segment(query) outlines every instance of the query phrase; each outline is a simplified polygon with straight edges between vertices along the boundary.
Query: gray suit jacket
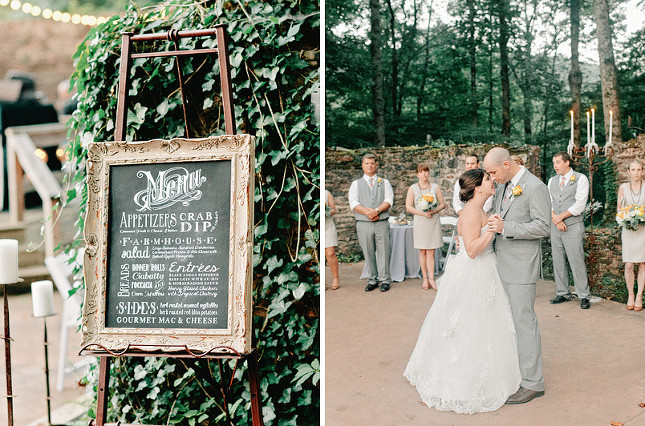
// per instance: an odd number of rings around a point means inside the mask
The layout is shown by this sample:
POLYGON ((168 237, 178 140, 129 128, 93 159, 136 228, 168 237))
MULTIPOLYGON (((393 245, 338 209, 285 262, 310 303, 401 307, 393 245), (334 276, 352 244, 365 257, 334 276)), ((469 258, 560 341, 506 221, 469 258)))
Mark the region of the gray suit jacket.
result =
POLYGON ((496 192, 494 202, 494 212, 500 214, 504 220, 504 232, 496 236, 495 243, 498 270, 501 278, 505 283, 525 284, 536 283, 541 275, 541 238, 550 236, 551 210, 551 201, 547 186, 527 170, 520 179, 518 184, 522 189, 522 194, 503 203, 505 185, 499 185, 496 192))

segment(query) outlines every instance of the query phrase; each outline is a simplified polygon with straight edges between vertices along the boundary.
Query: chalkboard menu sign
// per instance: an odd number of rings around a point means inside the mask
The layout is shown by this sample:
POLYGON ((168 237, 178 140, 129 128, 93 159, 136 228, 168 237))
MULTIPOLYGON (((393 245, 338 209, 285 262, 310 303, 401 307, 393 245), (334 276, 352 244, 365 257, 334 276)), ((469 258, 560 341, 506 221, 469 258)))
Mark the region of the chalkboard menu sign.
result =
POLYGON ((230 192, 218 189, 218 182, 230 182, 230 161, 171 163, 111 166, 108 217, 109 237, 106 318, 106 327, 129 327, 150 328, 169 327, 196 328, 227 328, 227 301, 230 192))
POLYGON ((181 139, 126 143, 94 143, 89 147, 88 168, 88 208, 85 230, 86 249, 85 260, 86 290, 82 345, 113 350, 129 348, 172 351, 189 350, 213 351, 231 349, 240 353, 249 353, 251 337, 251 269, 252 247, 253 141, 252 136, 236 135, 193 140, 181 139))

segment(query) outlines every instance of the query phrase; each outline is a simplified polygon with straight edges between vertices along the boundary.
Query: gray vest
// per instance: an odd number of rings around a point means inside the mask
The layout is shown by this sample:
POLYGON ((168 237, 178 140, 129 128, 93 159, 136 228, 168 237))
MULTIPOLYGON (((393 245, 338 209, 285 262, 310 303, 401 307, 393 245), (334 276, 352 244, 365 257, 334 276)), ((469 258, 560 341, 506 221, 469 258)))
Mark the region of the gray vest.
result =
MULTIPOLYGON (((375 209, 383 203, 384 197, 385 179, 381 178, 381 183, 379 184, 375 181, 371 190, 368 183, 362 177, 356 181, 358 190, 358 201, 363 207, 375 209)), ((354 210, 356 221, 366 221, 371 222, 371 220, 366 216, 355 211, 354 210)), ((389 210, 379 214, 379 220, 385 220, 389 218, 389 210)))
MULTIPOLYGON (((581 174, 574 171, 573 174, 577 179, 573 182, 569 179, 566 180, 562 190, 559 185, 561 177, 558 175, 552 180, 549 189, 553 200, 552 207, 554 214, 561 214, 575 204, 575 198, 577 187, 581 174)), ((584 221, 584 215, 581 214, 576 216, 571 216, 563 220, 567 226, 568 225, 584 221)))

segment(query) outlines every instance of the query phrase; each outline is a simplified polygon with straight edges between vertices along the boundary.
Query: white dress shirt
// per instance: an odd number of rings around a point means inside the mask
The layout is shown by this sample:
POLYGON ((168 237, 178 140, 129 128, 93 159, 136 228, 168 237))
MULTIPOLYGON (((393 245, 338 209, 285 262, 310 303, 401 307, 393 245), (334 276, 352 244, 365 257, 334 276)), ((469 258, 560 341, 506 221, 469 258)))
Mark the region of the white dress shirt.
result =
MULTIPOLYGON (((358 198, 358 187, 356 181, 353 181, 349 189, 348 196, 349 208, 353 211, 356 206, 360 205, 358 198)), ((394 197, 393 190, 389 181, 385 178, 381 178, 384 185, 384 200, 382 201, 389 203, 390 207, 393 205, 393 201, 394 197)), ((371 176, 375 185, 379 179, 377 175, 371 176)), ((364 174, 363 177, 369 185, 370 177, 364 174)))
MULTIPOLYGON (((461 201, 459 197, 460 191, 459 179, 457 179, 454 186, 453 199, 452 205, 454 210, 456 214, 464 208, 465 204, 461 201)), ((490 212, 493 206, 493 196, 490 196, 486 201, 483 208, 486 213, 490 212)))
POLYGON ((527 170, 524 166, 520 166, 520 170, 516 173, 508 184, 507 189, 507 191, 510 186, 511 190, 516 187, 518 183, 521 178, 527 170))
MULTIPOLYGON (((577 216, 583 213, 587 203, 589 191, 589 179, 582 173, 577 180, 577 184, 575 198, 575 203, 567 209, 573 216, 577 216)), ((575 171, 571 168, 564 176, 565 185, 569 184, 571 177, 575 171)), ((559 187, 561 176, 557 174, 551 178, 548 183, 548 187, 551 188, 552 180, 556 179, 556 185, 559 187)), ((551 196, 552 202, 553 204, 553 196, 551 196)))

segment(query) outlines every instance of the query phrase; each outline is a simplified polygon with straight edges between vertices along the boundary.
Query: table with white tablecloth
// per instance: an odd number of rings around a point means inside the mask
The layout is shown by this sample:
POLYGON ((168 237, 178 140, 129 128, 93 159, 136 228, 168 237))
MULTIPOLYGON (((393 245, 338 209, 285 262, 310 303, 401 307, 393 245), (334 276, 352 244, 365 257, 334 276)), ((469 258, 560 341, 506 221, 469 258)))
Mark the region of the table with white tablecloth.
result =
MULTIPOLYGON (((390 273, 393 282, 401 282, 408 278, 421 278, 421 270, 419 260, 419 250, 414 248, 413 233, 413 225, 396 225, 390 224, 390 273)), ((360 278, 365 279, 369 278, 369 274, 367 270, 367 265, 365 265, 360 278)), ((439 258, 437 249, 435 253, 435 274, 438 270, 438 262, 439 258)))

